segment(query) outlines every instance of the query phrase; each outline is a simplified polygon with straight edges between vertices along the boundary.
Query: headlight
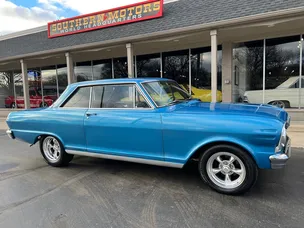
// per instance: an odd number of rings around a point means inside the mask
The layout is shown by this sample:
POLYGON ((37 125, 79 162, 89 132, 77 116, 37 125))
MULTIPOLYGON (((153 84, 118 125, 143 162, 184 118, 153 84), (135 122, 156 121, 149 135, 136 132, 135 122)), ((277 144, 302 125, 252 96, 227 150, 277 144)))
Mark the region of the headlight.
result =
POLYGON ((287 138, 287 134, 285 126, 285 124, 282 129, 281 135, 279 143, 275 149, 275 152, 278 153, 282 151, 282 150, 286 145, 287 138))

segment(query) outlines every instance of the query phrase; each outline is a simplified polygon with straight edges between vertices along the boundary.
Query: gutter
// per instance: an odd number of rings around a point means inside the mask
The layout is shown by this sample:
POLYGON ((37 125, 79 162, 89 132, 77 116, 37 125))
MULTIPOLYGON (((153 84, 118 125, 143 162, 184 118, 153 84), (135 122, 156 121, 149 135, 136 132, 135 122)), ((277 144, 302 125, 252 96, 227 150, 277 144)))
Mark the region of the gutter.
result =
POLYGON ((222 29, 226 27, 239 25, 262 21, 264 20, 275 19, 282 17, 286 17, 290 16, 294 17, 300 15, 304 15, 304 7, 299 7, 295 8, 287 9, 265 13, 247 16, 214 22, 203 24, 185 27, 173 29, 151 33, 132 36, 117 39, 113 39, 108 41, 103 41, 86 44, 84 44, 49 50, 19 55, 11 57, 5 58, 0 59, 0 62, 17 60, 30 57, 49 54, 56 54, 64 52, 75 51, 86 49, 94 48, 104 46, 110 46, 127 43, 132 43, 146 39, 152 39, 156 37, 169 35, 173 35, 177 33, 184 33, 191 32, 199 30, 201 31, 205 30, 222 29))

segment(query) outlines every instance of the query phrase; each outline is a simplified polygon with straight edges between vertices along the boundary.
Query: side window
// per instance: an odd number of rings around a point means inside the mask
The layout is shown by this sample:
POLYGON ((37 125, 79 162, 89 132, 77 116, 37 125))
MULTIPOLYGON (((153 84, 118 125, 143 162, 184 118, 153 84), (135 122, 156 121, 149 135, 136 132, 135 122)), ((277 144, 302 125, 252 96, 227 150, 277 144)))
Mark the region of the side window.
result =
POLYGON ((134 85, 105 85, 103 86, 94 86, 92 92, 92 97, 91 108, 150 108, 143 96, 139 93, 134 85))
POLYGON ((74 94, 66 101, 62 107, 65 108, 89 108, 90 92, 90 87, 80 87, 82 88, 78 88, 74 94))

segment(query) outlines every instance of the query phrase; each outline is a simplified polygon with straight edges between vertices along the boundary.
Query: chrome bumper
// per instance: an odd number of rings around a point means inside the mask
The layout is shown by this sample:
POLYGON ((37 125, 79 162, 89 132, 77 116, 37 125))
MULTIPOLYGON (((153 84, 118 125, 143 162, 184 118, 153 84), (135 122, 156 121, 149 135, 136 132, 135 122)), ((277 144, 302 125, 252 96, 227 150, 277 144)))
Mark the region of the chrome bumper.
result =
POLYGON ((9 138, 14 139, 15 139, 15 137, 12 131, 10 129, 6 131, 7 134, 9 138))
POLYGON ((273 155, 269 157, 271 164, 271 168, 274 169, 279 169, 284 168, 288 160, 291 156, 291 141, 292 140, 288 139, 286 146, 284 150, 284 153, 280 153, 273 155))

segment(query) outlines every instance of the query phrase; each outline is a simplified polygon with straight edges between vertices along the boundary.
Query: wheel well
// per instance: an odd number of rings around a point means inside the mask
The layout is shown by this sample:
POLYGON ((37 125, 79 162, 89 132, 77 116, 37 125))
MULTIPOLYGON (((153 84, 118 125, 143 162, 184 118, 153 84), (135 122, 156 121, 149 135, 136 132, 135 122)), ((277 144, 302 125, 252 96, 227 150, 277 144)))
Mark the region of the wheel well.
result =
POLYGON ((192 160, 198 160, 200 157, 200 155, 210 148, 217 145, 227 145, 236 147, 246 152, 253 160, 256 164, 256 161, 250 152, 245 148, 235 143, 224 141, 215 141, 217 142, 212 142, 202 146, 195 151, 189 159, 188 162, 192 160))

